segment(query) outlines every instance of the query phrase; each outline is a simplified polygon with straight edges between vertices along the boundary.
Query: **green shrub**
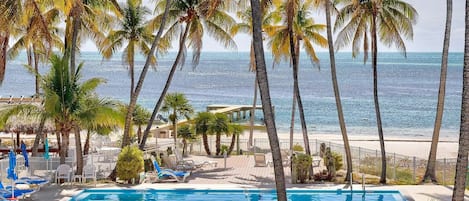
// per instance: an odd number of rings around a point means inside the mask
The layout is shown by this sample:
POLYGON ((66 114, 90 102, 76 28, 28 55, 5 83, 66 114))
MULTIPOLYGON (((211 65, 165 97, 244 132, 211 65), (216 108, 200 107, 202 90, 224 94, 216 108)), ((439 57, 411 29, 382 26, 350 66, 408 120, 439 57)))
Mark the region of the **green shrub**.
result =
POLYGON ((309 155, 301 153, 298 154, 297 153, 293 159, 294 167, 296 167, 297 175, 298 179, 300 182, 301 183, 305 183, 305 182, 309 176, 309 169, 312 163, 312 157, 309 155))
POLYGON ((136 146, 127 146, 122 149, 122 150, 118 157, 117 164, 116 162, 117 170, 117 175, 120 179, 129 181, 134 178, 138 178, 141 171, 143 171, 144 167, 143 152, 136 146))
POLYGON ((304 149, 301 145, 297 144, 295 144, 292 149, 294 150, 292 151, 299 152, 303 152, 304 150, 304 149))
POLYGON ((221 149, 220 147, 221 152, 219 152, 223 155, 225 152, 228 153, 229 147, 226 145, 221 145, 221 149))
MULTIPOLYGON (((333 157, 335 161, 334 160, 335 169, 336 171, 340 170, 343 166, 343 159, 342 155, 336 152, 331 152, 333 157)), ((327 157, 324 157, 324 164, 328 164, 328 162, 327 157)))

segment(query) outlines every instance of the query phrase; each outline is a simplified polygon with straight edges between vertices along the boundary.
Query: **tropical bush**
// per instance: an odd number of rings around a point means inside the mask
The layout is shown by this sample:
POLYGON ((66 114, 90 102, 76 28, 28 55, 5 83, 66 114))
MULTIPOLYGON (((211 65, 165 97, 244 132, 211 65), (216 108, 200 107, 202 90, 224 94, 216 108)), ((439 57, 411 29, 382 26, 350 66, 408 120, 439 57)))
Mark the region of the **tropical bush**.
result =
POLYGON ((292 149, 294 150, 292 151, 299 152, 304 152, 304 148, 300 145, 299 144, 295 144, 292 149))
POLYGON ((116 163, 117 171, 117 175, 121 180, 125 180, 130 181, 134 178, 138 178, 140 172, 144 171, 144 167, 143 152, 136 146, 127 146, 122 149, 122 150, 118 157, 117 164, 116 163))
MULTIPOLYGON (((331 152, 334 159, 335 170, 337 171, 341 169, 343 166, 343 159, 342 155, 336 152, 331 152)), ((324 157, 324 164, 328 164, 328 160, 327 157, 324 157)))
POLYGON ((301 183, 305 183, 305 182, 309 176, 309 169, 312 163, 312 157, 309 155, 301 153, 297 153, 293 159, 293 164, 296 169, 297 174, 297 178, 300 182, 301 183))

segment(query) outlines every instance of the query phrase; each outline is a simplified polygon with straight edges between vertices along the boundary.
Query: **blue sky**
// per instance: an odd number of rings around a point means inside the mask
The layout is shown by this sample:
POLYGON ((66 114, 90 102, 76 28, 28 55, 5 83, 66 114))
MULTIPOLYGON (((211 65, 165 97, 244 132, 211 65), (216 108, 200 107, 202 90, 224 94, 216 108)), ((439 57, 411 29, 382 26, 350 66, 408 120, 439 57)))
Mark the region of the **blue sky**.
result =
MULTIPOLYGON (((414 39, 406 42, 407 52, 441 52, 442 48, 446 15, 446 0, 406 0, 418 11, 419 15, 417 23, 414 27, 414 39)), ((453 0, 453 12, 450 49, 451 52, 463 52, 464 44, 464 23, 465 1, 461 0, 453 0)), ((232 50, 228 50, 219 45, 208 37, 206 35, 204 39, 203 51, 234 51, 232 50)), ((244 34, 235 37, 238 47, 237 51, 249 51, 250 36, 244 34)), ((81 49, 85 51, 96 51, 96 47, 91 42, 87 42, 81 49)), ((314 17, 317 23, 325 23, 324 15, 323 11, 314 17)), ((379 51, 396 51, 395 49, 382 46, 379 46, 379 51)), ((318 51, 328 51, 325 49, 316 47, 318 51)), ((344 51, 350 51, 350 49, 344 49, 344 51)), ((172 49, 175 51, 178 49, 172 49)))

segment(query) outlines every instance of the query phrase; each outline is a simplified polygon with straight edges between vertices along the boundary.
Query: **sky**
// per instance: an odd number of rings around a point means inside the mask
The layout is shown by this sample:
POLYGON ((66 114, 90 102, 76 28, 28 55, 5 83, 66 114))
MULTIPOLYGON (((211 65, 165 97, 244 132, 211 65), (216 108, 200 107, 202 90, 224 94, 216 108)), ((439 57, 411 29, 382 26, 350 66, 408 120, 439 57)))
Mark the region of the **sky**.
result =
MULTIPOLYGON (((416 23, 414 26, 414 35, 413 40, 406 40, 407 52, 441 52, 442 50, 444 32, 446 16, 446 0, 407 0, 407 2, 414 6, 419 15, 416 23)), ((463 52, 464 48, 464 23, 465 1, 461 0, 453 0, 453 9, 452 26, 450 44, 450 52, 463 52)), ((213 40, 212 40, 206 35, 203 42, 203 51, 217 52, 218 51, 237 51, 242 52, 249 51, 251 36, 244 34, 240 34, 234 38, 238 46, 236 50, 230 49, 226 49, 213 40)), ((82 48, 83 51, 96 51, 96 47, 92 42, 88 41, 82 48)), ((317 23, 325 23, 325 14, 321 10, 314 18, 317 23)), ((381 45, 377 48, 381 51, 392 52, 398 50, 381 45)), ((327 49, 315 47, 317 51, 327 51, 327 49)), ((351 51, 351 48, 346 48, 342 51, 351 51)), ((171 51, 178 51, 174 47, 171 51)), ((323 34, 325 37, 325 32, 323 34)))

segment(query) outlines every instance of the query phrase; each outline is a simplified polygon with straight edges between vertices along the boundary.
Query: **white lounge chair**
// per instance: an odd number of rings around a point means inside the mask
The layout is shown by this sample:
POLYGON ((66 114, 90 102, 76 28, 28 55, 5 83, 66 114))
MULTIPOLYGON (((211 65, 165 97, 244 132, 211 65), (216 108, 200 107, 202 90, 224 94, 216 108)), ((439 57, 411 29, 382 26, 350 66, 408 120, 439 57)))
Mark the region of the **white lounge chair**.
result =
POLYGON ((56 170, 55 179, 57 184, 58 182, 59 184, 60 179, 64 179, 64 183, 65 181, 69 182, 71 181, 71 177, 72 169, 69 165, 65 164, 60 164, 56 170))
POLYGON ((266 155, 263 153, 254 153, 255 167, 266 167, 268 164, 266 160, 266 155))

